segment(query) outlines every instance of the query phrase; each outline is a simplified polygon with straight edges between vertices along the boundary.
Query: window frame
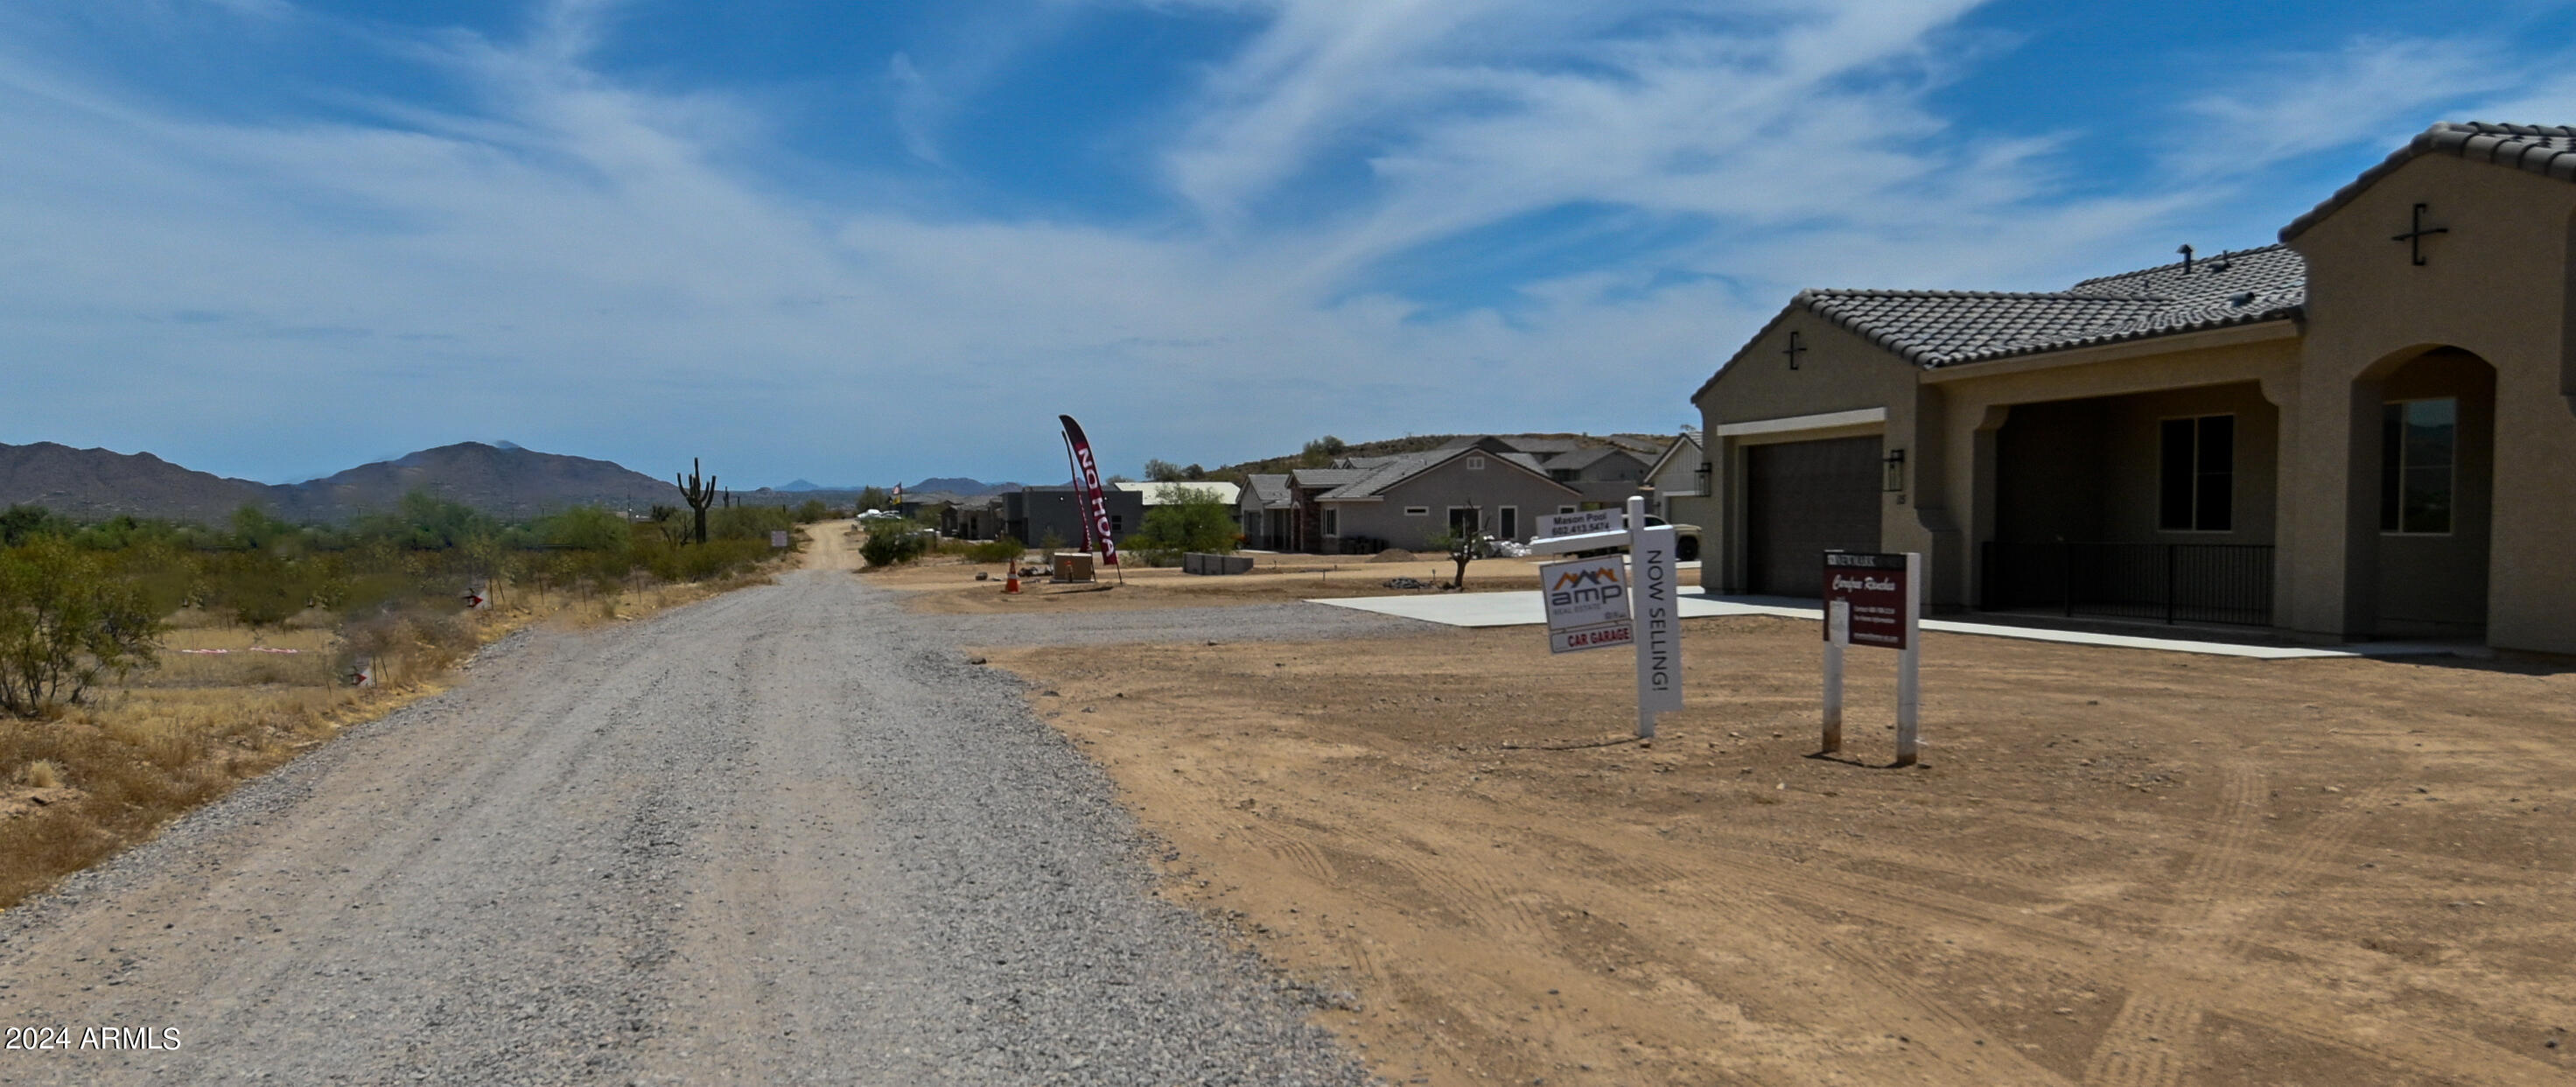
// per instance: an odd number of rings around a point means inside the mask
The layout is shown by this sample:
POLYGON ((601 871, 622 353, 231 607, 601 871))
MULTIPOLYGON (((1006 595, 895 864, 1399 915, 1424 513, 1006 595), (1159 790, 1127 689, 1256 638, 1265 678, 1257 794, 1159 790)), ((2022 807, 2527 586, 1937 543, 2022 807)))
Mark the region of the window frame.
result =
POLYGON ((2159 476, 2158 481, 2156 530, 2160 533, 2200 535, 2222 535, 2235 533, 2237 454, 2241 429, 2235 412, 2213 412, 2159 417, 2157 427, 2159 476), (2190 424, 2187 507, 2189 524, 2179 528, 2167 522, 2171 461, 2167 443, 2168 428, 2175 423, 2190 424), (2209 472, 2200 462, 2206 443, 2203 433, 2203 424, 2212 419, 2228 419, 2227 468, 2222 472, 2209 472), (2225 477, 2227 490, 2224 527, 2204 527, 2202 485, 2213 476, 2225 477))
POLYGON ((1408 516, 1422 516, 1427 517, 1430 511, 1428 506, 1408 506, 1403 508, 1403 515, 1408 516))
POLYGON ((1498 538, 1517 540, 1519 533, 1519 522, 1517 506, 1511 505, 1498 506, 1498 538))
POLYGON ((2415 538, 2441 538, 2455 535, 2458 528, 2459 467, 2461 419, 2460 396, 2413 397, 2384 401, 2381 425, 2386 426, 2390 409, 2398 411, 2398 427, 2393 439, 2383 431, 2380 535, 2415 538), (2409 465, 2405 460, 2404 411, 2411 404, 2448 402, 2451 406, 2451 428, 2447 461, 2444 465, 2449 500, 2444 509, 2444 527, 2439 530, 2412 530, 2404 528, 2405 480, 2410 468, 2427 467, 2409 465), (2389 492, 2393 482, 2396 494, 2389 492))

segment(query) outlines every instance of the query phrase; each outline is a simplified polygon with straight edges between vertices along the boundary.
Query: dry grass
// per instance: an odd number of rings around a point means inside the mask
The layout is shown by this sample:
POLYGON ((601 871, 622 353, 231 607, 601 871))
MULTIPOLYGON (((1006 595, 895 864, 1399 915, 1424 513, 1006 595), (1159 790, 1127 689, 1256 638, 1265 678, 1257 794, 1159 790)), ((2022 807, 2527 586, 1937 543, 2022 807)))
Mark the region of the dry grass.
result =
POLYGON ((456 617, 395 616, 352 623, 343 631, 327 630, 328 616, 302 615, 278 628, 253 630, 193 611, 173 616, 158 668, 128 677, 53 720, 0 720, 0 802, 0 909, 51 886, 59 879, 151 837, 176 817, 285 762, 349 726, 376 718, 437 690, 449 669, 487 642, 537 621, 593 626, 630 619, 769 579, 765 570, 716 582, 632 587, 610 594, 520 592, 500 596, 495 609, 456 617), (377 686, 363 690, 348 683, 350 661, 360 655, 374 659, 377 686))

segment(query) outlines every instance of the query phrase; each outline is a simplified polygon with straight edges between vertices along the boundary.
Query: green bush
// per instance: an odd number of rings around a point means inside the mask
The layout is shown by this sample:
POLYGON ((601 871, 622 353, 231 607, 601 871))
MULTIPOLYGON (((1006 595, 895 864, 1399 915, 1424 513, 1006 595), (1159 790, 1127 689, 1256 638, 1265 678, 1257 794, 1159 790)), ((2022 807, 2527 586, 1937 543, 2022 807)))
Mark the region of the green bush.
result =
POLYGON ((1183 552, 1228 553, 1235 551, 1238 533, 1227 505, 1215 489, 1183 486, 1165 487, 1167 503, 1148 509, 1139 530, 1128 539, 1127 547, 1141 555, 1150 566, 1175 565, 1183 552))
POLYGON ((860 547, 862 557, 869 567, 897 566, 917 559, 931 546, 934 536, 927 528, 902 519, 881 518, 864 521, 866 536, 860 547))
POLYGON ((156 663, 152 646, 163 627, 144 590, 126 579, 116 577, 97 556, 79 551, 58 537, 46 537, 0 554, 0 710, 29 715, 48 713, 64 703, 78 703, 86 689, 103 673, 121 674, 156 663))
POLYGON ((965 554, 970 561, 981 563, 1000 563, 1017 561, 1026 551, 1025 546, 1015 538, 1006 536, 994 541, 972 544, 966 549, 965 554))

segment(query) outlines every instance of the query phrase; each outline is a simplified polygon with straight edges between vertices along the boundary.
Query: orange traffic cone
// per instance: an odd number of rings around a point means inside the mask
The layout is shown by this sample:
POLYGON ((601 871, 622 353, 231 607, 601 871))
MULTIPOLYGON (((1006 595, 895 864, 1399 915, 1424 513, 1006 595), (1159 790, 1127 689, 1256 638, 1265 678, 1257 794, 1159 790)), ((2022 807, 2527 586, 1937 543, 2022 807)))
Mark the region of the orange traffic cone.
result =
POLYGON ((1015 566, 1008 574, 1004 590, 1005 594, 1016 594, 1021 592, 1020 580, 1015 566))

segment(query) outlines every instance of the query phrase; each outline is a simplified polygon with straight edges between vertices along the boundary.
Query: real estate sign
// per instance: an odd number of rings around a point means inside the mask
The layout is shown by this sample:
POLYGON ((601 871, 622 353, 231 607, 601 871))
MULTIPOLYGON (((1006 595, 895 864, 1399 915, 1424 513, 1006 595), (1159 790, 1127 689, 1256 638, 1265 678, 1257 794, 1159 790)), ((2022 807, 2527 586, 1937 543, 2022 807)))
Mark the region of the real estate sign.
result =
POLYGON ((1539 518, 1537 538, 1544 538, 1625 530, 1624 511, 1613 509, 1595 510, 1543 515, 1539 518))
POLYGON ((1560 653, 1631 644, 1633 637, 1626 562, 1616 555, 1549 563, 1539 568, 1552 652, 1560 653))
POLYGON ((1824 600, 1829 611, 1837 601, 1848 605, 1848 644, 1904 650, 1909 647, 1908 601, 1911 588, 1906 554, 1828 552, 1824 554, 1824 600))

